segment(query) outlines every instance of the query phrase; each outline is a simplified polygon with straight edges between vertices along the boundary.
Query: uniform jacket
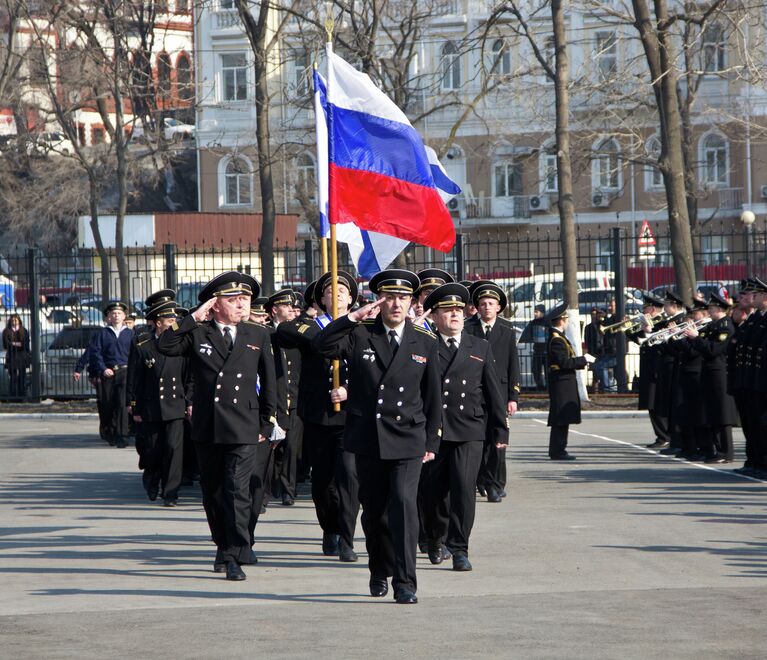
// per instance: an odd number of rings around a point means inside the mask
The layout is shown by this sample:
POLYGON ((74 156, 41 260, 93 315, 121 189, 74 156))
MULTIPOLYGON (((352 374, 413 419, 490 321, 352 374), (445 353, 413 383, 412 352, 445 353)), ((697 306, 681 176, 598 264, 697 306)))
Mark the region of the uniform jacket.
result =
POLYGON ((581 422, 581 406, 577 381, 576 370, 585 368, 587 364, 586 358, 582 356, 576 356, 574 349, 563 332, 556 328, 552 328, 547 350, 548 368, 548 383, 550 398, 550 407, 548 419, 548 426, 562 426, 570 424, 577 424, 581 422))
MULTIPOLYGON (((518 401, 520 390, 520 369, 515 330, 513 325, 505 319, 497 317, 490 334, 488 340, 492 348, 492 352, 495 358, 495 367, 501 386, 502 395, 506 397, 506 401, 518 401)), ((477 315, 466 321, 465 329, 467 333, 480 338, 485 338, 484 324, 478 314, 477 315)))
POLYGON ((678 362, 678 376, 675 382, 676 394, 673 398, 671 416, 673 423, 688 427, 698 427, 706 425, 706 412, 703 400, 703 383, 702 379, 703 359, 699 346, 695 344, 693 340, 685 337, 668 340, 665 345, 667 351, 677 356, 678 362))
POLYGON ((380 318, 356 324, 345 316, 332 322, 313 339, 313 347, 327 358, 338 357, 346 359, 349 377, 346 426, 344 440, 346 449, 351 452, 387 459, 404 459, 422 456, 427 451, 437 452, 439 448, 441 420, 441 400, 437 340, 431 332, 406 321, 400 346, 393 358, 386 330, 380 318))
POLYGON ((89 366, 92 371, 100 375, 108 368, 113 369, 117 366, 122 367, 127 365, 132 341, 134 336, 131 330, 124 326, 118 337, 111 328, 107 326, 95 333, 89 347, 89 366))
POLYGON ((661 361, 660 350, 658 346, 650 346, 642 340, 646 338, 646 333, 642 330, 636 333, 626 332, 627 339, 639 344, 639 371, 638 410, 655 410, 658 399, 658 393, 663 389, 659 385, 659 377, 661 361))
POLYGON ((268 329, 247 321, 239 322, 232 352, 228 355, 222 334, 213 321, 198 324, 190 314, 163 333, 158 342, 159 351, 170 356, 184 356, 190 359, 194 389, 193 396, 192 437, 195 442, 222 444, 257 444, 259 434, 269 438, 276 420, 277 397, 275 367, 268 329))
POLYGON ((726 357, 728 345, 734 333, 734 327, 732 321, 727 315, 717 321, 713 321, 699 331, 699 336, 690 340, 702 357, 702 399, 707 423, 714 427, 735 425, 739 422, 734 401, 727 391, 726 357))
MULTIPOLYGON (((288 322, 280 323, 277 329, 277 340, 283 348, 297 350, 300 356, 300 375, 298 381, 297 409, 299 415, 304 422, 330 426, 343 426, 346 421, 346 403, 342 403, 340 412, 335 412, 330 397, 330 391, 333 387, 332 362, 312 348, 312 340, 322 331, 316 320, 307 317, 288 322)), ((347 385, 348 379, 346 365, 341 361, 341 385, 347 385)))
POLYGON ((495 368, 492 350, 488 342, 468 334, 464 330, 456 352, 452 352, 440 335, 438 339, 440 372, 442 385, 442 442, 485 441, 486 436, 489 442, 507 444, 509 432, 506 411, 506 402, 502 394, 495 368))
POLYGON ((728 392, 732 394, 745 388, 745 373, 744 356, 748 335, 753 327, 755 314, 751 313, 741 324, 736 327, 732 337, 728 343, 726 360, 727 364, 727 380, 728 392))
POLYGON ((301 364, 300 350, 293 348, 285 348, 281 345, 276 328, 272 325, 268 325, 274 358, 277 383, 277 422, 283 430, 288 430, 292 424, 292 416, 296 414, 296 409, 298 398, 299 379, 301 364))
POLYGON ((152 332, 142 334, 136 337, 130 352, 127 379, 127 399, 135 414, 140 415, 143 421, 150 422, 170 421, 185 418, 186 405, 192 405, 191 376, 188 358, 167 356, 160 352, 156 335, 152 332))

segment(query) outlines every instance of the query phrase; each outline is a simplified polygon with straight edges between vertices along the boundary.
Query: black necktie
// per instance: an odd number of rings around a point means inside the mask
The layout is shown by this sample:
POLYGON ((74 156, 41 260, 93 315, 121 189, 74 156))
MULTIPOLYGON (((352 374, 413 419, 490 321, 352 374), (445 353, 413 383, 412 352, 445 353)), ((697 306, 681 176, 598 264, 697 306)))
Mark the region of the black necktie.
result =
POLYGON ((388 334, 389 336, 389 343, 392 351, 392 355, 396 355, 399 345, 397 339, 397 334, 395 330, 389 330, 388 334))
POLYGON ((224 341, 228 352, 231 353, 233 346, 233 342, 231 334, 230 327, 225 325, 224 330, 224 341))
POLYGON ((492 328, 491 327, 489 324, 486 324, 485 327, 485 331, 484 335, 486 340, 489 339, 489 335, 490 333, 492 328))
POLYGON ((457 351, 456 340, 452 337, 447 340, 447 344, 451 354, 456 352, 457 351))

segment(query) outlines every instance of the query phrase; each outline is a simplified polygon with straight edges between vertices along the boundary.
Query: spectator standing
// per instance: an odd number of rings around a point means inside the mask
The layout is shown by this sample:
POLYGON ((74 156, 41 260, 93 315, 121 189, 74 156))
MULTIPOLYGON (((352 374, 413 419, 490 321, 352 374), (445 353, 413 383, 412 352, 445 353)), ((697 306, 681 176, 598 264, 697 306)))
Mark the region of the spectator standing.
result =
POLYGON ((2 336, 3 347, 6 352, 5 368, 9 371, 10 385, 10 396, 22 398, 26 393, 26 372, 31 363, 30 337, 28 332, 23 326, 21 318, 18 314, 11 314, 2 336))

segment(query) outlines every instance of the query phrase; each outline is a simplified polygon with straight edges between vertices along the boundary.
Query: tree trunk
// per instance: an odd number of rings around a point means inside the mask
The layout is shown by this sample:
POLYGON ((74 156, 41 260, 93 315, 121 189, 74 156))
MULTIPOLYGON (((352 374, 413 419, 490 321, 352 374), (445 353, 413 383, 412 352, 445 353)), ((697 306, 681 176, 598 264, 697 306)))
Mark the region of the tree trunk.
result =
POLYGON ((102 311, 105 303, 110 299, 110 258, 108 253, 103 244, 99 227, 98 196, 98 185, 89 170, 89 205, 91 218, 89 223, 92 231, 97 252, 100 258, 102 311))
POLYGON ((657 18, 657 29, 653 24, 646 0, 632 0, 635 14, 635 26, 639 33, 648 63, 654 92, 658 106, 661 138, 661 152, 659 160, 659 168, 663 177, 667 201, 672 254, 674 261, 677 290, 687 304, 691 302, 695 284, 695 275, 685 179, 685 165, 683 143, 682 119, 679 107, 678 75, 674 66, 675 56, 666 0, 654 0, 655 14, 657 18))

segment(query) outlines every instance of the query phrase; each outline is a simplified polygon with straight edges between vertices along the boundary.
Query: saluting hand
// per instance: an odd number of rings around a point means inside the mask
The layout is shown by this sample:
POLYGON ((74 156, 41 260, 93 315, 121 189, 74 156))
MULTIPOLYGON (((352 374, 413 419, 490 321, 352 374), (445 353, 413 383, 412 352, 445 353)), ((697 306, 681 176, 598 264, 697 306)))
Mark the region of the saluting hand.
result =
POLYGON ((195 321, 200 322, 205 322, 208 318, 209 312, 212 307, 216 302, 216 298, 213 297, 201 305, 192 315, 195 321))
POLYGON ((368 304, 354 311, 348 313, 347 317, 354 322, 360 322, 369 318, 375 317, 377 308, 379 308, 383 303, 385 299, 381 298, 373 302, 368 304))
POLYGON ((412 321, 414 325, 421 325, 425 320, 431 316, 432 311, 431 309, 426 311, 422 314, 413 319, 413 321, 412 321))

